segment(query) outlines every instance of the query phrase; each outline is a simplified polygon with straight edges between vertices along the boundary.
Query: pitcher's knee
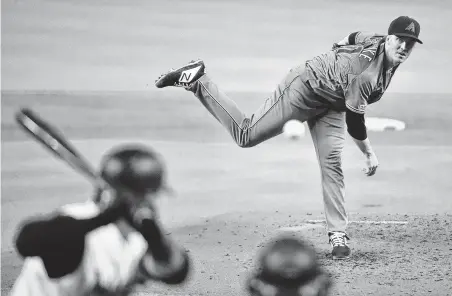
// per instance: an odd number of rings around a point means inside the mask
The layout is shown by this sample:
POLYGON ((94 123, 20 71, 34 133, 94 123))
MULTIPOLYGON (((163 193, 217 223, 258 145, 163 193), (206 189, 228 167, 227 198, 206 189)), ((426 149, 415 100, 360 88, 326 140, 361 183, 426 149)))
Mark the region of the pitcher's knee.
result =
POLYGON ((248 148, 253 147, 263 141, 256 136, 252 136, 256 133, 253 133, 252 128, 249 128, 245 126, 240 129, 239 130, 236 134, 233 134, 233 137, 238 146, 242 148, 248 148))
POLYGON ((249 140, 250 139, 239 139, 235 141, 240 148, 250 148, 255 146, 259 143, 258 142, 249 140))

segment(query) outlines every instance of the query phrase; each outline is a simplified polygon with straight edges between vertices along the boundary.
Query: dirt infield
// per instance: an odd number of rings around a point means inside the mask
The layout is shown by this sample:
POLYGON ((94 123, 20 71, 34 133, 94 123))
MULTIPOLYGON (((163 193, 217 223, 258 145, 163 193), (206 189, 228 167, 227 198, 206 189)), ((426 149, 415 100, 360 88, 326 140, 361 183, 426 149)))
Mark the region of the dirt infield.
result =
MULTIPOLYGON (((452 215, 365 215, 354 213, 350 218, 371 221, 391 220, 408 221, 407 225, 383 225, 351 224, 349 228, 353 253, 350 260, 342 262, 332 262, 324 231, 321 225, 314 227, 305 221, 312 216, 298 212, 275 211, 264 213, 253 213, 245 215, 225 215, 206 221, 201 225, 178 230, 174 234, 187 243, 196 259, 194 284, 190 285, 189 295, 226 295, 232 291, 236 294, 243 293, 243 283, 254 267, 254 258, 252 254, 257 252, 270 238, 281 232, 280 227, 290 225, 303 225, 306 229, 294 231, 294 235, 308 238, 317 249, 319 260, 333 276, 335 284, 332 295, 448 295, 452 288, 449 279, 451 275, 450 266, 452 265, 450 239, 452 215), (206 286, 207 278, 210 286, 219 288, 217 294, 206 286)), ((171 291, 165 290, 157 291, 171 295, 171 291)))

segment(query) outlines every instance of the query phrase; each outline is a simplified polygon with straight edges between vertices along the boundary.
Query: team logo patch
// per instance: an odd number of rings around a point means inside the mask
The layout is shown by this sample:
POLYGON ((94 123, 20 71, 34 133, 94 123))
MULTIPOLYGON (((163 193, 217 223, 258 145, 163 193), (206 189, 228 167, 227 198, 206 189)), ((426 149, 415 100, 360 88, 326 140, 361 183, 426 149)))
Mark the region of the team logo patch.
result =
POLYGON ((360 58, 364 58, 371 62, 375 56, 378 48, 372 47, 367 49, 362 50, 362 51, 359 55, 360 58))
POLYGON ((415 26, 413 22, 411 22, 411 24, 406 27, 405 30, 406 31, 410 31, 414 33, 415 33, 415 26))

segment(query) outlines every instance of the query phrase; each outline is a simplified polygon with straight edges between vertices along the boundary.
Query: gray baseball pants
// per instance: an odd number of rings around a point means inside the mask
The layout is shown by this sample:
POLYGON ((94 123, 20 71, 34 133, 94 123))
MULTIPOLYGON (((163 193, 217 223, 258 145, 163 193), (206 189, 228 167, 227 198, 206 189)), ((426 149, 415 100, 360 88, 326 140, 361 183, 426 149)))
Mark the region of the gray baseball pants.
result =
POLYGON ((303 65, 291 70, 273 93, 254 114, 247 116, 239 108, 235 102, 218 89, 217 85, 206 74, 201 77, 189 88, 207 109, 227 130, 237 144, 241 147, 251 147, 282 133, 283 126, 288 120, 296 119, 302 122, 307 121, 315 148, 321 172, 321 181, 323 190, 324 208, 327 225, 327 231, 345 231, 348 221, 345 209, 344 191, 344 178, 341 163, 341 156, 345 140, 345 112, 334 111, 324 105, 313 92, 309 85, 305 81, 305 69, 303 65))

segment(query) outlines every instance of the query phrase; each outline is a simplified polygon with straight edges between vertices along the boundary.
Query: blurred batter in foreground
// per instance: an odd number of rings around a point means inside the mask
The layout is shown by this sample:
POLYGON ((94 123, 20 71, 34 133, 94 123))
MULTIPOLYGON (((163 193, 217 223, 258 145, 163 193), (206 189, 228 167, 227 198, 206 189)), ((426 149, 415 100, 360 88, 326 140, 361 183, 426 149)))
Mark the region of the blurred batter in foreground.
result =
POLYGON ((133 195, 126 198, 118 192, 109 192, 96 188, 93 200, 64 206, 53 214, 31 220, 24 223, 17 234, 16 247, 19 254, 25 258, 24 266, 11 291, 12 296, 86 296, 90 295, 121 296, 129 295, 133 288, 149 280, 157 281, 172 285, 184 283, 189 270, 189 257, 185 250, 176 244, 164 231, 160 224, 155 206, 155 200, 161 193, 164 188, 165 172, 162 159, 150 148, 139 145, 117 147, 104 157, 101 166, 101 174, 106 179, 129 190, 133 195))
POLYGON ((307 121, 317 154, 321 172, 324 205, 329 241, 332 246, 332 258, 337 259, 348 258, 351 252, 347 242, 349 238, 346 232, 348 221, 345 205, 345 188, 341 160, 346 128, 365 157, 367 176, 373 176, 380 164, 367 136, 365 117, 366 107, 380 100, 398 67, 409 57, 416 43, 422 43, 419 39, 420 25, 416 20, 407 16, 400 16, 391 22, 387 35, 383 35, 360 32, 353 32, 339 42, 334 44, 332 50, 313 58, 291 70, 272 94, 254 114, 248 116, 241 111, 233 100, 224 94, 205 72, 204 61, 195 61, 160 76, 156 81, 156 87, 161 88, 171 86, 182 87, 194 93, 207 109, 227 130, 240 147, 252 147, 280 134, 286 122, 293 119, 303 122, 307 121))

